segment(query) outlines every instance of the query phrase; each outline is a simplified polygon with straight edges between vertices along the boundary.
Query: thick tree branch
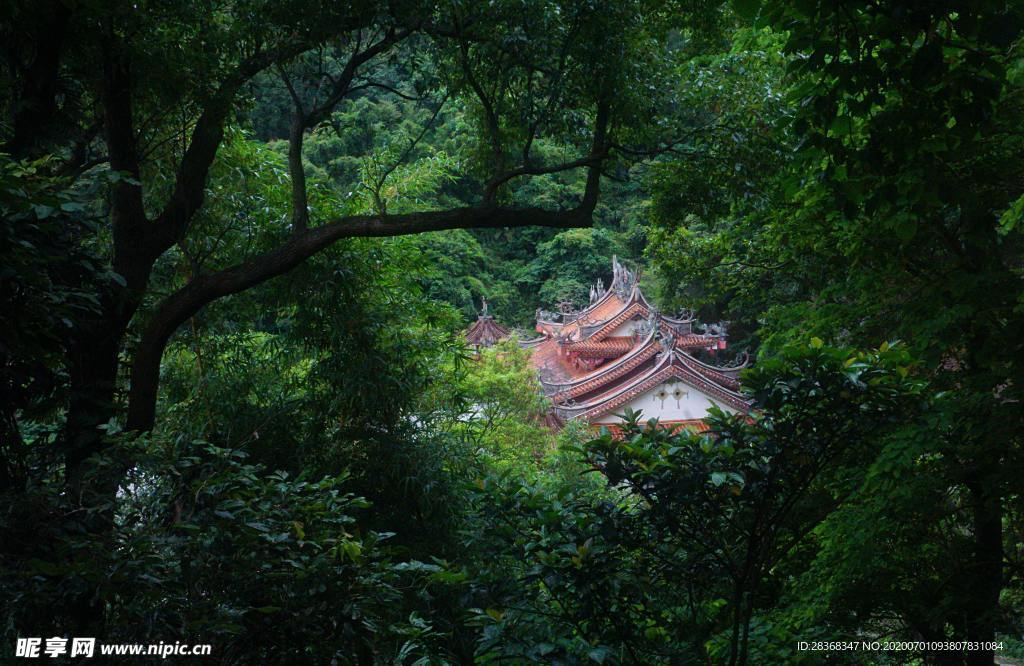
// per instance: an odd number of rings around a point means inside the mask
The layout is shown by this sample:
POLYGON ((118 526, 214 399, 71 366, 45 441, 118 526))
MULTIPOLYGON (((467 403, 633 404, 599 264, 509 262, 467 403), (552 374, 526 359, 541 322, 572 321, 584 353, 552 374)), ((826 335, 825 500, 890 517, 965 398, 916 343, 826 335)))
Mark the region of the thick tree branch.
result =
POLYGON ((216 299, 245 290, 289 271, 313 255, 343 238, 396 236, 459 228, 498 228, 532 226, 567 228, 590 226, 598 191, 589 192, 581 205, 568 211, 551 211, 538 208, 518 209, 483 206, 440 211, 381 216, 354 216, 342 218, 293 236, 281 246, 244 262, 208 275, 200 276, 165 299, 159 306, 135 351, 129 398, 128 428, 137 431, 148 431, 154 424, 161 358, 170 337, 179 326, 216 299))

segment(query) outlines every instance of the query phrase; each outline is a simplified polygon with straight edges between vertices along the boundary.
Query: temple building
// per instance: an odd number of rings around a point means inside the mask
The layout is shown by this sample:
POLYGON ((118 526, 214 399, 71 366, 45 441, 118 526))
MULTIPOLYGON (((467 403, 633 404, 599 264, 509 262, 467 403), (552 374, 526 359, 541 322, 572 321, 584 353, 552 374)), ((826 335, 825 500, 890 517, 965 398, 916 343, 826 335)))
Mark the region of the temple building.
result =
MULTIPOLYGON (((552 415, 557 422, 576 418, 597 426, 615 427, 626 409, 641 411, 643 419, 657 418, 663 426, 702 430, 711 405, 731 413, 748 413, 752 402, 740 393, 737 377, 747 363, 746 355, 731 365, 719 366, 700 361, 694 353, 704 350, 713 353, 726 348, 725 325, 699 325, 690 313, 673 318, 662 314, 647 301, 639 288, 637 275, 613 258, 613 279, 607 290, 600 281, 592 288, 589 306, 574 312, 568 304, 562 304, 558 313, 538 310, 536 327, 539 337, 519 343, 530 351, 543 391, 552 400, 552 415)), ((496 329, 506 330, 494 323, 485 311, 466 335, 480 341, 491 337, 496 329)))

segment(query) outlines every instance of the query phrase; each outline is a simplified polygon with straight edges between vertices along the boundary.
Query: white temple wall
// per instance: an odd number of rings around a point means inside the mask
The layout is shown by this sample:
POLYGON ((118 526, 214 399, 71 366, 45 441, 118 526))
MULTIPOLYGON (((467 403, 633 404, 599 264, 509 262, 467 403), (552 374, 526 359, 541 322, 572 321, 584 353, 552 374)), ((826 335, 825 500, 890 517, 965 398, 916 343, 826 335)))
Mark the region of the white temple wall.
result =
POLYGON ((594 421, 605 423, 617 421, 612 414, 621 414, 628 408, 642 412, 642 420, 653 418, 665 421, 700 419, 707 417, 709 408, 713 405, 717 405, 726 412, 731 414, 737 411, 682 381, 666 382, 635 398, 628 404, 599 417, 594 421))
POLYGON ((630 319, 617 327, 608 335, 611 337, 625 337, 633 335, 637 328, 637 325, 641 323, 644 320, 630 319))

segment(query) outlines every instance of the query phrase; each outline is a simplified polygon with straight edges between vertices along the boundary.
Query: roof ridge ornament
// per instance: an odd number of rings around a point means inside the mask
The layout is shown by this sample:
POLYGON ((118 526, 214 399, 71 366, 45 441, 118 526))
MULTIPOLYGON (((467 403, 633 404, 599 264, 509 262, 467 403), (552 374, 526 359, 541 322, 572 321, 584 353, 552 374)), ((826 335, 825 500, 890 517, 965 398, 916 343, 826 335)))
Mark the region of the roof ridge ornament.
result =
POLYGON ((723 339, 727 337, 727 322, 723 321, 716 322, 718 323, 705 324, 701 323, 697 325, 704 335, 718 337, 723 339))
POLYGON ((730 361, 719 367, 721 369, 729 370, 742 369, 746 368, 750 359, 750 355, 748 350, 744 350, 739 354, 738 354, 730 361))
POLYGON ((560 321, 561 319, 560 314, 540 308, 538 308, 537 312, 537 316, 538 320, 548 322, 557 323, 561 323, 560 321))
POLYGON ((696 313, 695 309, 687 307, 682 307, 675 316, 674 319, 684 322, 692 322, 696 320, 696 313))
POLYGON ((642 338, 645 338, 657 330, 660 316, 658 312, 652 308, 645 319, 638 321, 635 325, 634 329, 638 336, 642 338))
POLYGON ((619 261, 617 255, 613 255, 612 260, 613 277, 610 289, 613 290, 620 299, 625 300, 631 295, 638 283, 637 274, 629 269, 619 261))
POLYGON ((653 325, 657 327, 658 333, 657 340, 663 350, 658 355, 660 357, 666 354, 673 354, 675 351, 675 342, 676 338, 674 330, 669 325, 663 328, 659 326, 661 319, 660 313, 652 312, 653 325))

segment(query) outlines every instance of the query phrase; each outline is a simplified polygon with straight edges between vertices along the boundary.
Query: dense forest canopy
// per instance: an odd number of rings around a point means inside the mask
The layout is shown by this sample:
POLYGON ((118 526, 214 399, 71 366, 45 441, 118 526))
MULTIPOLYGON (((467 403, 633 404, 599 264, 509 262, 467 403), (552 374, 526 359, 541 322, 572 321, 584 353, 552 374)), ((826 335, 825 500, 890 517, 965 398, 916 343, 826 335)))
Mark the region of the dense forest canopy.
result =
POLYGON ((1024 662, 1024 409, 1024 227, 1024 6, 1010 2, 528 0, 448 3, 284 0, 100 2, 9 1, 0 14, 0 302, 0 581, 4 658, 14 657, 19 637, 94 636, 102 643, 210 643, 213 663, 991 664, 1024 662), (485 301, 501 322, 529 332, 538 308, 585 305, 592 285, 608 279, 613 255, 629 264, 666 314, 692 307, 705 321, 728 321, 731 353, 749 351, 757 361, 741 378, 756 407, 752 417, 713 412, 706 433, 672 432, 629 412, 616 435, 572 421, 553 429, 528 354, 513 340, 471 351, 459 335, 485 301), (896 641, 902 648, 842 651, 842 641, 896 641))

